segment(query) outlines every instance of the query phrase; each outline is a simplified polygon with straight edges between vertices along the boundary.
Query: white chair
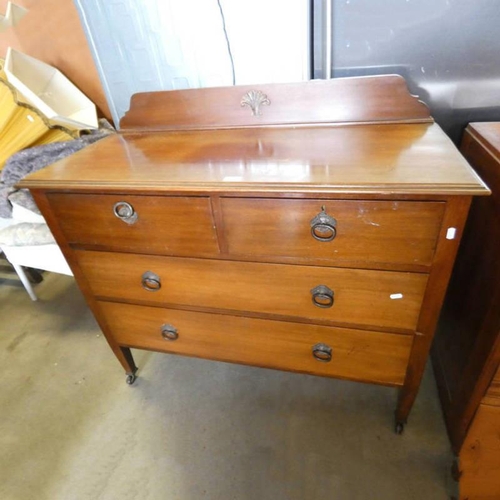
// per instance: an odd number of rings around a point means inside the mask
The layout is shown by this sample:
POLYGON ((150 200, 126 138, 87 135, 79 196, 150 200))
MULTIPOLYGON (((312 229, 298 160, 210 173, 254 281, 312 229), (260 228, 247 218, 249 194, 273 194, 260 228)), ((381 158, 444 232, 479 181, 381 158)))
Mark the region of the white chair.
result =
POLYGON ((36 301, 37 297, 29 280, 22 266, 73 276, 73 275, 58 245, 54 244, 48 245, 24 246, 0 246, 0 250, 4 253, 7 259, 12 265, 19 277, 27 292, 32 300, 36 301))
MULTIPOLYGON (((36 301, 37 297, 23 267, 27 267, 73 276, 72 272, 58 245, 54 243, 53 244, 16 246, 0 245, 0 253, 3 252, 8 260, 15 270, 29 295, 32 300, 36 301)), ((14 224, 19 223, 19 219, 26 221, 27 216, 24 209, 14 206, 13 219, 0 219, 0 229, 14 224)), ((30 215, 31 221, 39 223, 44 221, 43 217, 30 215)))

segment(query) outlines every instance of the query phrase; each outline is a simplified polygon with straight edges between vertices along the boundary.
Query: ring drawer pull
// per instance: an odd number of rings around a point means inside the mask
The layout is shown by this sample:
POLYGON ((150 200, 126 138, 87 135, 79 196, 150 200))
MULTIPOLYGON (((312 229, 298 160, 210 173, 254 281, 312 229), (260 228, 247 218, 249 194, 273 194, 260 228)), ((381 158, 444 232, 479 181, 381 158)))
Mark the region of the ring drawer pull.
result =
POLYGON ((311 227, 311 233, 313 237, 317 240, 321 242, 327 242, 331 241, 336 237, 337 231, 336 229, 337 223, 336 219, 327 214, 326 211, 325 206, 322 206, 322 211, 312 219, 310 223, 311 227))
POLYGON ((161 279, 159 275, 150 271, 146 271, 142 276, 141 281, 142 285, 145 290, 154 292, 160 290, 161 286, 161 279))
POLYGON ((315 306, 322 308, 329 308, 333 306, 334 300, 334 291, 328 287, 324 285, 319 285, 311 290, 312 297, 312 301, 315 306))
POLYGON ((316 343, 312 348, 313 357, 317 360, 323 362, 330 362, 332 358, 332 348, 326 344, 322 343, 316 343))
POLYGON ((163 324, 161 327, 161 333, 162 337, 166 340, 172 341, 177 340, 179 336, 177 330, 173 325, 169 324, 163 324))
POLYGON ((113 209, 114 215, 121 220, 128 224, 133 224, 137 221, 138 217, 133 207, 129 202, 121 201, 114 204, 113 209))

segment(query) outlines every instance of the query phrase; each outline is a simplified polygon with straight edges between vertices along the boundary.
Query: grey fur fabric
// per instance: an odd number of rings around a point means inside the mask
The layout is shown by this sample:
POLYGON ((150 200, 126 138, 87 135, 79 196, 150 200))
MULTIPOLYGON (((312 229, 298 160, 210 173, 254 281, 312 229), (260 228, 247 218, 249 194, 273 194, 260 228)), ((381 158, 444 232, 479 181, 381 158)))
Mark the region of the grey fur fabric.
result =
POLYGON ((8 200, 9 195, 15 190, 10 187, 5 186, 1 181, 0 183, 0 218, 11 218, 12 208, 8 200))
POLYGON ((106 120, 100 120, 100 128, 89 132, 77 139, 63 142, 58 142, 26 149, 12 155, 6 163, 0 177, 0 217, 7 218, 12 217, 12 206, 10 201, 14 201, 18 204, 36 213, 40 213, 28 190, 24 189, 19 190, 14 187, 16 183, 26 176, 70 155, 114 132, 114 130, 106 120))

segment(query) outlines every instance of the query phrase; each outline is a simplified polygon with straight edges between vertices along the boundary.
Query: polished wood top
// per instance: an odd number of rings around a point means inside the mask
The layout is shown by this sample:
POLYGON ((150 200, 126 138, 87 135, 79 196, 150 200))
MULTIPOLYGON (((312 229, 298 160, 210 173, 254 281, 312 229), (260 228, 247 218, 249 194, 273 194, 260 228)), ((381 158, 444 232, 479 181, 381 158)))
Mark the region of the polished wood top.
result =
POLYGON ((467 130, 471 135, 484 144, 486 148, 490 150, 490 152, 500 160, 500 122, 476 122, 468 124, 467 130))
POLYGON ((19 183, 19 187, 74 190, 153 191, 264 193, 289 192, 392 194, 488 194, 489 190, 474 172, 439 126, 433 123, 409 123, 404 124, 339 125, 321 126, 240 128, 232 129, 117 134, 106 138, 75 154, 29 176, 19 183))

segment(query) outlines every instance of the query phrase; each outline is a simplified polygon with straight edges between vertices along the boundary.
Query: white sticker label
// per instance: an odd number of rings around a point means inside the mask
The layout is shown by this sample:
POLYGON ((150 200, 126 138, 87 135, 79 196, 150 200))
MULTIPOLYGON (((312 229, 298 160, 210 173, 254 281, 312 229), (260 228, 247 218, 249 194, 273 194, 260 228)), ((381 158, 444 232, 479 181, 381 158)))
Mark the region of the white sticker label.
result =
POLYGON ((403 294, 399 293, 394 293, 396 294, 391 294, 390 297, 392 300, 402 299, 403 298, 403 294))
POLYGON ((456 234, 456 228, 452 227, 449 227, 446 234, 446 239, 451 240, 452 240, 455 238, 456 234))
POLYGON ((242 181, 243 179, 243 177, 239 176, 227 176, 223 178, 224 183, 225 182, 235 182, 242 181))

